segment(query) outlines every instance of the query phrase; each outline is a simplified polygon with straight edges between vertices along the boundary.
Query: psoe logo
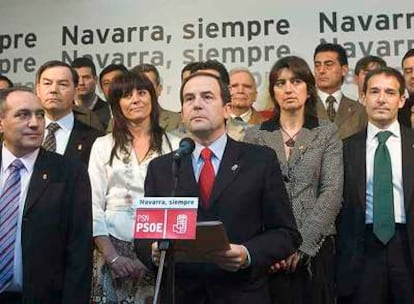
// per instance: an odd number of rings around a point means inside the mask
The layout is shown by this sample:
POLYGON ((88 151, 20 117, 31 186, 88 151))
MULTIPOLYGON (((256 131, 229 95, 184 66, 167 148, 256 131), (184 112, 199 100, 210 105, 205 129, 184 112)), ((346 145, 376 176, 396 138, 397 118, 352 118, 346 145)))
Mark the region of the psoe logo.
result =
POLYGON ((177 223, 173 224, 173 232, 177 234, 184 234, 187 232, 187 228, 188 216, 184 214, 179 214, 178 216, 177 214, 176 222, 177 223))

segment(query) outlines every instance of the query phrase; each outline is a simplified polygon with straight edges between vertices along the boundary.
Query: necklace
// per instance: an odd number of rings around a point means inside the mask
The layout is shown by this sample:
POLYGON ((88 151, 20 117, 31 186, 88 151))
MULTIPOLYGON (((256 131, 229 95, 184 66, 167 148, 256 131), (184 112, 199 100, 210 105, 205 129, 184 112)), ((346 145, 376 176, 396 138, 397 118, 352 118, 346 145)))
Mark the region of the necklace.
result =
POLYGON ((281 125, 280 127, 283 133, 287 135, 289 138, 288 140, 284 142, 285 145, 290 148, 293 148, 295 144, 296 143, 295 138, 299 132, 300 132, 302 128, 300 128, 292 137, 281 125))

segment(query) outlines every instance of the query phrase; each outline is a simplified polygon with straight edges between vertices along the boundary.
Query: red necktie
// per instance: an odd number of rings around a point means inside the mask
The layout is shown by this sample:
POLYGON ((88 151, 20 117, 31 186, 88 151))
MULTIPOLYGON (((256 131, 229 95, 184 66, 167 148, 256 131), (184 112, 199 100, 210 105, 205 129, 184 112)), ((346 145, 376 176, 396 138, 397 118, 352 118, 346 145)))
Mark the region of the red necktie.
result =
POLYGON ((211 160, 212 155, 212 151, 208 148, 204 148, 201 152, 201 156, 204 162, 200 175, 199 180, 199 187, 201 200, 201 204, 204 209, 208 209, 210 205, 210 198, 214 182, 215 176, 214 169, 211 160))

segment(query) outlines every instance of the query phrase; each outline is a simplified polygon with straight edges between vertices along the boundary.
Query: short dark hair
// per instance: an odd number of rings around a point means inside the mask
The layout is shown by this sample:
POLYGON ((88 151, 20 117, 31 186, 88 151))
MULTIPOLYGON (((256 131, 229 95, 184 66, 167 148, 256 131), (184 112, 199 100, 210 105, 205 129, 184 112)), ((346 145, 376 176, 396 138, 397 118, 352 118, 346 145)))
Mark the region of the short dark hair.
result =
POLYGON ((223 82, 221 78, 214 75, 213 74, 200 71, 201 72, 196 72, 192 73, 189 77, 184 80, 181 86, 180 91, 180 97, 181 105, 183 105, 184 98, 183 94, 183 90, 188 81, 194 78, 202 76, 209 77, 214 79, 218 82, 220 89, 220 95, 222 99, 223 105, 224 105, 231 102, 231 97, 230 93, 229 86, 223 82))
POLYGON ((13 83, 9 78, 4 75, 0 75, 0 81, 4 81, 8 83, 9 88, 13 87, 14 85, 13 83))
POLYGON ((34 94, 32 89, 28 87, 22 86, 17 86, 15 87, 11 87, 0 90, 0 113, 3 113, 5 109, 4 110, 4 105, 9 95, 14 92, 28 92, 34 94))
POLYGON ((385 61, 381 58, 377 56, 369 55, 358 60, 355 66, 354 74, 357 75, 362 71, 360 70, 367 70, 370 64, 374 63, 374 64, 378 65, 379 69, 381 67, 386 67, 387 65, 385 61))
POLYGON ((85 67, 90 68, 92 74, 95 78, 97 76, 96 72, 96 68, 95 65, 92 60, 86 57, 78 57, 80 58, 76 58, 71 64, 72 67, 76 69, 79 68, 85 67))
POLYGON ((39 68, 36 73, 36 83, 39 83, 40 81, 41 76, 45 70, 55 67, 65 67, 69 69, 72 75, 72 79, 75 87, 79 86, 78 85, 79 77, 76 71, 68 64, 64 62, 56 60, 51 60, 53 61, 48 61, 39 67, 39 68))
POLYGON ((318 53, 325 52, 333 52, 337 53, 338 57, 338 60, 341 66, 348 65, 348 61, 346 52, 344 48, 340 45, 339 44, 327 43, 321 43, 315 48, 314 55, 314 60, 318 53))
POLYGON ((155 74, 155 81, 158 87, 161 83, 161 80, 160 75, 158 70, 154 65, 146 63, 142 63, 142 64, 137 65, 130 70, 131 72, 140 73, 147 73, 151 72, 155 74))
POLYGON ((198 64, 200 63, 196 61, 197 62, 191 62, 187 64, 182 68, 181 73, 181 80, 183 80, 183 74, 187 71, 191 73, 192 69, 192 68, 198 64))
POLYGON ((297 79, 299 79, 305 82, 307 87, 308 97, 305 104, 305 114, 312 116, 317 117, 316 104, 318 99, 317 92, 315 84, 315 80, 311 70, 309 66, 304 59, 296 56, 288 56, 278 60, 274 65, 271 70, 269 76, 269 84, 268 91, 277 111, 275 111, 276 116, 280 116, 280 108, 275 97, 274 92, 274 87, 279 77, 280 73, 283 69, 289 69, 297 79))
POLYGON ((229 74, 225 66, 220 62, 216 60, 208 60, 206 61, 202 61, 198 62, 191 67, 191 73, 194 73, 203 70, 207 70, 209 69, 217 71, 219 73, 221 81, 225 84, 228 85, 230 84, 229 74))
POLYGON ((401 60, 401 65, 402 67, 404 62, 407 58, 411 57, 414 57, 414 49, 411 49, 407 51, 403 57, 402 62, 401 60))
POLYGON ((390 77, 394 77, 399 83, 399 92, 401 96, 405 94, 405 81, 403 75, 397 70, 393 68, 389 67, 383 67, 378 69, 370 71, 367 73, 363 86, 363 91, 365 95, 367 92, 368 85, 368 81, 374 76, 383 74, 390 77))
POLYGON ((119 71, 123 74, 128 72, 127 68, 125 66, 121 64, 111 64, 107 66, 100 72, 99 77, 99 81, 101 88, 102 86, 102 78, 107 74, 114 71, 119 71))

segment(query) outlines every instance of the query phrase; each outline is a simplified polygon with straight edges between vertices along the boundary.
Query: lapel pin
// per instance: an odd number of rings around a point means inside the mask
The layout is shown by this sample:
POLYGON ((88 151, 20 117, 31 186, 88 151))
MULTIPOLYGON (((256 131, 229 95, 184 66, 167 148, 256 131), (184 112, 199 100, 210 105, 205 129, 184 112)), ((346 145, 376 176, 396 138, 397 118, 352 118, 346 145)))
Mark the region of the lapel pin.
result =
POLYGON ((239 166, 237 165, 239 164, 234 164, 231 168, 231 169, 233 172, 237 170, 239 166))
POLYGON ((46 174, 45 172, 42 176, 43 181, 44 180, 47 180, 48 178, 47 172, 46 174))
POLYGON ((83 149, 83 148, 82 144, 80 144, 77 146, 77 150, 80 151, 83 149))

